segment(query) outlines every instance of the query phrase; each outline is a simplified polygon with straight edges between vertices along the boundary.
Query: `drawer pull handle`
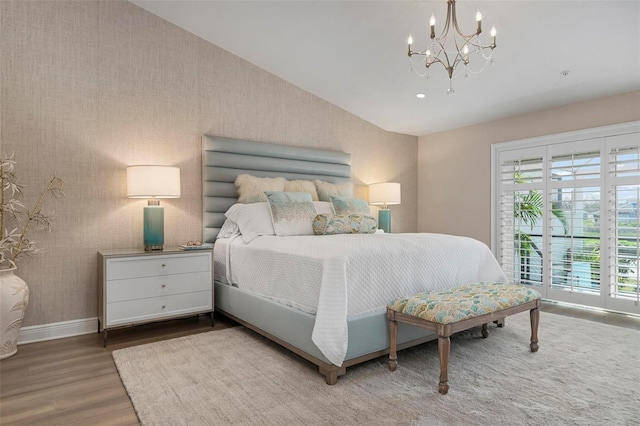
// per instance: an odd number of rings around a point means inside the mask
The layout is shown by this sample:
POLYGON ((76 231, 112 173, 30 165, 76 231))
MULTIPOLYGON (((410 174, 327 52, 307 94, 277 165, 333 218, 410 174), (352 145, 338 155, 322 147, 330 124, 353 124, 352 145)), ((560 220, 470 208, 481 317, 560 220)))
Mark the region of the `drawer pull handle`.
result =
POLYGON ((165 264, 160 265, 164 268, 165 266, 166 268, 166 264, 165 264))
POLYGON ((162 309, 165 309, 167 307, 164 305, 162 305, 162 309))
POLYGON ((162 284, 161 287, 162 288, 166 288, 166 284, 162 284))

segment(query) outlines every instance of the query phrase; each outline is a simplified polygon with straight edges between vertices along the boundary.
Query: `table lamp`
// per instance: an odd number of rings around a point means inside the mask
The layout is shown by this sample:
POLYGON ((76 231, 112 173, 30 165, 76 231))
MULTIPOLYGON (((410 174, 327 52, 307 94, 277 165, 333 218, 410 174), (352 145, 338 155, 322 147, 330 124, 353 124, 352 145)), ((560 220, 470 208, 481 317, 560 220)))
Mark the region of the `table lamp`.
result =
POLYGON ((180 171, 178 167, 146 165, 127 166, 127 198, 149 198, 148 206, 144 207, 144 251, 163 251, 164 237, 164 210, 159 203, 159 198, 180 198, 180 171))
POLYGON ((378 183, 369 185, 369 203, 373 205, 382 205, 382 207, 378 213, 378 228, 383 229, 385 233, 391 233, 391 213, 387 206, 390 205, 397 205, 401 203, 401 183, 387 182, 385 183, 378 183))

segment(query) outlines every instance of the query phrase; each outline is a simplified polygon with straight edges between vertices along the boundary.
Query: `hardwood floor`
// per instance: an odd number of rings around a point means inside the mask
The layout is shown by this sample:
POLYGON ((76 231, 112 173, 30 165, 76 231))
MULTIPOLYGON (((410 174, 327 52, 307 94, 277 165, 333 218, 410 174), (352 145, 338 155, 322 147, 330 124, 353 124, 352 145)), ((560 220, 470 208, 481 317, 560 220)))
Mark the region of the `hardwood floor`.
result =
MULTIPOLYGON (((111 355, 113 350, 212 330, 208 317, 203 317, 157 323, 114 331, 110 331, 108 348, 103 348, 101 335, 93 334, 19 346, 18 355, 0 362, 0 425, 138 425, 138 420, 118 374, 111 355)), ((553 303, 543 302, 541 312, 550 312, 633 329, 640 330, 640 317, 581 308, 553 303)), ((214 330, 220 330, 237 324, 217 314, 214 330)))
MULTIPOLYGON (((103 349, 102 335, 93 334, 30 344, 20 345, 16 356, 0 361, 0 425, 138 425, 138 419, 119 377, 111 355, 113 350, 213 330, 208 315, 109 331, 108 347, 103 349)), ((216 315, 214 331, 238 325, 222 316, 216 315)))

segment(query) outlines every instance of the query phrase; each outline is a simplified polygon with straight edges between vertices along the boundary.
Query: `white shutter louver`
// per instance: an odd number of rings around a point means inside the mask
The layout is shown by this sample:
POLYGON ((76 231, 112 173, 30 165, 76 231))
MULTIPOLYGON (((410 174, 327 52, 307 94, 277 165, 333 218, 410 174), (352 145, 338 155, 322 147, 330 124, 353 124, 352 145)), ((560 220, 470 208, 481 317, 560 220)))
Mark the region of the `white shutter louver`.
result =
MULTIPOLYGON (((550 214, 549 219, 551 257, 552 261, 551 276, 552 288, 565 290, 600 294, 600 222, 601 168, 600 153, 597 149, 584 152, 577 151, 570 154, 553 154, 550 160, 549 205, 550 214)), ((577 147, 571 145, 560 149, 577 147)))
POLYGON ((500 177, 500 218, 502 225, 500 239, 500 261, 505 272, 512 282, 532 284, 542 286, 542 232, 541 228, 543 203, 542 196, 543 172, 543 157, 534 157, 523 159, 504 159, 501 164, 500 177))
POLYGON ((636 145, 626 146, 611 146, 609 153, 609 185, 610 199, 608 207, 609 229, 610 234, 609 243, 609 269, 610 297, 630 299, 640 304, 640 271, 638 259, 640 255, 639 249, 640 243, 640 220, 638 212, 638 201, 640 197, 640 146, 636 145))

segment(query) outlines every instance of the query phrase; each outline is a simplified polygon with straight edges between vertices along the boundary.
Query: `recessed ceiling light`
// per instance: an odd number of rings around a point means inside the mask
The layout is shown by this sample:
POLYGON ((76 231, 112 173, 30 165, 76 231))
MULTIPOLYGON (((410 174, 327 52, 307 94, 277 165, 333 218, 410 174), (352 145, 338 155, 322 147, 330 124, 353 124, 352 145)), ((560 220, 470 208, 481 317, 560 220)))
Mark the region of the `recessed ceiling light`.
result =
POLYGON ((417 93, 416 96, 417 98, 422 99, 426 97, 427 96, 423 93, 417 93))

